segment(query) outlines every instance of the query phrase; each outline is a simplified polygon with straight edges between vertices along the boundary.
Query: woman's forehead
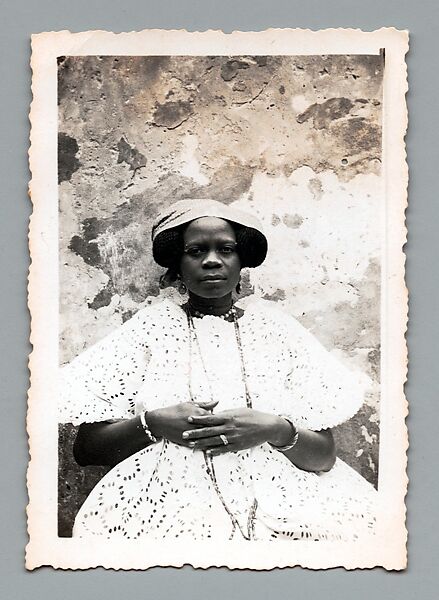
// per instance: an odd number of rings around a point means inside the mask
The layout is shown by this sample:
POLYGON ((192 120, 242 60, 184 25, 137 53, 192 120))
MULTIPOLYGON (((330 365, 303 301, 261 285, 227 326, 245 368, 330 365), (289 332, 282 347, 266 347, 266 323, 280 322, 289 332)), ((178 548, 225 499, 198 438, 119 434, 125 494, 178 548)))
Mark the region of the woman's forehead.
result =
POLYGON ((220 238, 229 239, 235 241, 236 239, 235 232, 231 224, 226 220, 216 217, 206 216, 208 217, 201 217, 190 222, 184 233, 184 239, 186 243, 191 239, 197 238, 204 239, 220 238))

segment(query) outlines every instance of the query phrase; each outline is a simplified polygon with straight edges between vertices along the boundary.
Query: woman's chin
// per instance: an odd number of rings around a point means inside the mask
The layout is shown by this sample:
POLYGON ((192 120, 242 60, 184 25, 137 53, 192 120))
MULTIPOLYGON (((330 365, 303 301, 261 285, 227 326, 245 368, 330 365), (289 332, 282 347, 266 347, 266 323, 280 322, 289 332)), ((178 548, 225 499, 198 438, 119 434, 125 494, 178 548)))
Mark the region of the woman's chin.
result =
POLYGON ((223 298, 231 294, 230 286, 224 286, 224 281, 205 281, 202 285, 192 292, 193 295, 206 299, 218 299, 223 298))

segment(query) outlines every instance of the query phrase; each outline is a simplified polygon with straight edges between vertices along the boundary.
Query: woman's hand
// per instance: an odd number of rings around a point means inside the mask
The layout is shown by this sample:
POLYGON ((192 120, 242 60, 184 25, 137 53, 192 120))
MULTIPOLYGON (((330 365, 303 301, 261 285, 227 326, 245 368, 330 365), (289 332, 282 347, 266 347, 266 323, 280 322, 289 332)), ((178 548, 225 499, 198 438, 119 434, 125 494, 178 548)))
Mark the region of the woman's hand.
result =
POLYGON ((213 456, 227 452, 233 452, 250 448, 268 442, 281 446, 288 443, 291 438, 291 425, 281 417, 247 408, 241 408, 224 411, 213 415, 192 415, 186 420, 195 427, 190 429, 186 426, 186 430, 183 434, 183 439, 187 441, 189 446, 197 450, 209 450, 213 456), (219 436, 224 436, 228 443, 224 445, 224 439, 219 436))
POLYGON ((150 411, 146 415, 146 421, 153 435, 158 438, 164 438, 174 443, 188 447, 190 440, 183 437, 183 433, 188 429, 188 419, 203 416, 207 416, 211 414, 211 410, 218 404, 217 400, 204 403, 186 402, 150 411))

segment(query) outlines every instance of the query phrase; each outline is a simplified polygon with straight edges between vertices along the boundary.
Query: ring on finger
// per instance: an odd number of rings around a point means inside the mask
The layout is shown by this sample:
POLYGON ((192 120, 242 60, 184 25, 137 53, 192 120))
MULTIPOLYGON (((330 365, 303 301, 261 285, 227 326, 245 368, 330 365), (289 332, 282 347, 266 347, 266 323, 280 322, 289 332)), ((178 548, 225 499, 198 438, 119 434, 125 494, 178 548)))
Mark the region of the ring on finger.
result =
POLYGON ((222 434, 219 436, 224 446, 227 446, 229 443, 229 441, 226 435, 222 434))

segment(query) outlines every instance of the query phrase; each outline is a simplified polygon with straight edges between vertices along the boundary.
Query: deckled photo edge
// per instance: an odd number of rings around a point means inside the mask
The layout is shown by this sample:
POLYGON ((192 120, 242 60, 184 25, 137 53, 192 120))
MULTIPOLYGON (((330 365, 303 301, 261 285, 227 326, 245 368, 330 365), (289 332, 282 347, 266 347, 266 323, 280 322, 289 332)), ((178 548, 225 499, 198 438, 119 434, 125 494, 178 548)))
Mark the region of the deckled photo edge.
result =
MULTIPOLYGON (((384 135, 398 145, 398 152, 392 147, 392 167, 401 176, 390 182, 386 171, 387 198, 392 198, 392 218, 400 225, 387 231, 393 250, 388 260, 388 296, 398 300, 398 311, 393 304, 389 320, 392 335, 391 346, 401 360, 401 373, 396 373, 389 386, 397 396, 401 414, 393 414, 393 426, 404 449, 399 452, 394 479, 400 491, 400 516, 393 525, 400 549, 406 538, 405 519, 405 498, 408 480, 406 472, 408 441, 405 419, 408 413, 408 405, 402 390, 407 371, 407 351, 405 339, 408 295, 404 279, 404 246, 406 238, 405 215, 408 173, 404 140, 407 126, 407 112, 405 98, 407 87, 404 57, 408 49, 408 33, 389 28, 370 33, 357 30, 328 30, 311 32, 307 30, 271 30, 249 34, 242 32, 227 34, 220 32, 187 33, 156 30, 129 34, 112 34, 108 32, 89 32, 74 34, 62 32, 33 35, 32 70, 32 85, 30 166, 32 174, 30 193, 33 206, 29 235, 31 262, 29 273, 29 308, 32 320, 31 341, 33 348, 29 361, 31 376, 27 425, 31 458, 28 471, 29 506, 27 510, 30 542, 27 548, 26 565, 29 570, 48 563, 56 568, 86 568, 101 565, 107 568, 142 569, 158 565, 181 566, 188 563, 203 569, 213 565, 234 568, 268 569, 298 565, 314 569, 342 566, 348 569, 381 566, 389 570, 406 568, 406 553, 380 558, 381 563, 375 565, 366 557, 364 564, 351 565, 343 558, 336 564, 323 555, 315 561, 308 551, 305 559, 282 560, 270 566, 263 564, 254 556, 254 567, 243 563, 239 555, 234 557, 234 564, 211 557, 212 563, 206 563, 202 556, 185 559, 187 552, 183 549, 169 563, 165 557, 131 562, 129 556, 122 566, 115 563, 112 555, 88 563, 77 556, 76 565, 59 554, 62 546, 57 538, 52 539, 47 530, 56 532, 56 515, 47 514, 46 484, 50 487, 56 465, 53 454, 56 444, 47 444, 47 436, 56 433, 56 424, 44 419, 45 385, 46 352, 53 352, 46 344, 46 328, 57 322, 57 279, 47 284, 47 243, 57 239, 56 200, 56 145, 46 137, 56 131, 56 71, 47 66, 60 54, 97 54, 92 38, 97 37, 96 46, 113 41, 116 36, 122 44, 133 38, 150 35, 151 45, 158 39, 170 41, 173 33, 184 44, 198 36, 209 43, 208 34, 216 38, 214 43, 231 42, 224 54, 257 54, 254 49, 233 49, 233 36, 245 45, 250 34, 255 44, 264 36, 313 35, 310 44, 318 43, 320 34, 327 44, 335 31, 345 37, 369 35, 391 40, 385 67, 392 63, 398 78, 391 81, 399 85, 390 91, 393 107, 397 106, 399 119, 385 117, 391 125, 384 127, 384 135), (55 307, 55 313, 48 315, 47 306, 55 307), (86 46, 91 43, 93 51, 86 46)), ((123 54, 117 44, 106 53, 123 54)), ((176 54, 175 49, 164 48, 162 54, 176 54)), ((324 53, 314 47, 313 53, 324 53)), ((270 54, 262 48, 261 53, 270 54)))

